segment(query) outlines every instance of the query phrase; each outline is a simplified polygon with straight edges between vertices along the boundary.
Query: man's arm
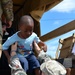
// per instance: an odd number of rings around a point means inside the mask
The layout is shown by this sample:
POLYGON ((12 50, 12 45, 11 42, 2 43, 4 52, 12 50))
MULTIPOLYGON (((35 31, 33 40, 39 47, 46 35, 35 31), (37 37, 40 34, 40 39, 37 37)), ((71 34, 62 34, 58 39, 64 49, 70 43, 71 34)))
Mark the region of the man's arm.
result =
POLYGON ((11 37, 10 37, 3 43, 2 48, 3 51, 8 60, 8 64, 10 60, 10 56, 8 52, 9 47, 14 43, 15 43, 15 39, 13 34, 11 37))
POLYGON ((8 50, 3 50, 4 53, 7 58, 9 64, 10 62, 10 58, 16 55, 17 45, 17 41, 14 45, 13 43, 11 47, 11 52, 9 56, 8 50))
POLYGON ((35 36, 35 39, 34 40, 42 50, 44 50, 45 53, 47 50, 47 45, 43 42, 41 41, 37 35, 38 34, 33 35, 35 36))
POLYGON ((3 11, 4 16, 5 14, 6 22, 8 23, 9 27, 11 27, 13 19, 13 4, 12 0, 1 0, 2 7, 3 11))

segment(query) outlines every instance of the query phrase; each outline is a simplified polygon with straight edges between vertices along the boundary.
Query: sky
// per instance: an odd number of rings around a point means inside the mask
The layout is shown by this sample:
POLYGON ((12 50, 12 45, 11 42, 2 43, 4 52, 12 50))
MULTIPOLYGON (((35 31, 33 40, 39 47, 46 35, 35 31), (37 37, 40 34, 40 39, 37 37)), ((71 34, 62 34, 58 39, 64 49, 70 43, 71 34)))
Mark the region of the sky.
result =
MULTIPOLYGON (((62 26, 74 20, 75 20, 75 0, 63 0, 63 1, 48 11, 44 13, 40 21, 41 31, 41 36, 47 34, 49 32, 53 31, 53 30, 62 26)), ((47 41, 45 43, 47 46, 47 50, 48 48, 47 55, 48 53, 51 57, 55 58, 55 54, 58 47, 60 37, 61 38, 63 39, 68 37, 71 36, 74 32, 75 34, 75 30, 74 30, 72 31, 71 31, 60 36, 47 41)))

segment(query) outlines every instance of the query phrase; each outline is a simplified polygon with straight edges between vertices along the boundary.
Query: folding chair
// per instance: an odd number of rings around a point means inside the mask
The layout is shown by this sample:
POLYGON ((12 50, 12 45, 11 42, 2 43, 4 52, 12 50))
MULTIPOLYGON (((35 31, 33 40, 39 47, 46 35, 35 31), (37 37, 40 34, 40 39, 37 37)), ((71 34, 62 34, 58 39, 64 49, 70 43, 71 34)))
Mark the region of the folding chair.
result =
POLYGON ((73 48, 75 44, 75 33, 73 33, 73 35, 64 39, 59 39, 59 43, 56 53, 56 59, 59 61, 63 60, 63 65, 67 68, 69 68, 70 66, 71 70, 71 75, 75 75, 75 56, 72 52, 73 48))
POLYGON ((59 39, 59 44, 56 52, 56 56, 57 60, 59 58, 67 58, 72 56, 73 55, 72 51, 75 41, 75 33, 73 33, 73 35, 64 39, 59 39), (59 53, 60 51, 60 55, 59 53))

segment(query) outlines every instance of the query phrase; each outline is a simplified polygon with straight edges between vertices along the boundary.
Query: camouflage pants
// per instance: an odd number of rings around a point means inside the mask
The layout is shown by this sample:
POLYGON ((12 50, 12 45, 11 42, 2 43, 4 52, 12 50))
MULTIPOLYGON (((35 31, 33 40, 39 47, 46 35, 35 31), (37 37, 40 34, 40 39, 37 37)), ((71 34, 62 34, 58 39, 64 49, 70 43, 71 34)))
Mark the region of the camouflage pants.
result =
POLYGON ((0 3, 0 56, 1 58, 2 50, 2 28, 1 17, 2 13, 1 2, 0 3))

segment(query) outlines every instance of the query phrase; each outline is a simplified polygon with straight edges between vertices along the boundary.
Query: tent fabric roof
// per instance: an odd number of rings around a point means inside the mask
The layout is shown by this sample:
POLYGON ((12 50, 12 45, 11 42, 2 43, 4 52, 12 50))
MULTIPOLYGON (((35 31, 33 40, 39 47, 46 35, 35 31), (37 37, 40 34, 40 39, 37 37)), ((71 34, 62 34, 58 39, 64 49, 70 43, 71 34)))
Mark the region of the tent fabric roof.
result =
MULTIPOLYGON (((14 4, 13 8, 15 17, 15 20, 17 17, 17 20, 23 15, 29 15, 34 19, 35 23, 34 30, 38 35, 39 37, 40 35, 40 23, 39 22, 43 14, 50 9, 62 1, 63 0, 13 0, 13 6, 14 4)), ((18 22, 19 21, 17 21, 17 22, 18 22)))
POLYGON ((13 6, 14 12, 15 14, 19 12, 23 7, 24 11, 24 12, 28 12, 28 13, 33 11, 41 9, 45 11, 41 13, 43 13, 50 9, 60 2, 61 1, 63 0, 13 0, 13 2, 14 8, 13 6))

